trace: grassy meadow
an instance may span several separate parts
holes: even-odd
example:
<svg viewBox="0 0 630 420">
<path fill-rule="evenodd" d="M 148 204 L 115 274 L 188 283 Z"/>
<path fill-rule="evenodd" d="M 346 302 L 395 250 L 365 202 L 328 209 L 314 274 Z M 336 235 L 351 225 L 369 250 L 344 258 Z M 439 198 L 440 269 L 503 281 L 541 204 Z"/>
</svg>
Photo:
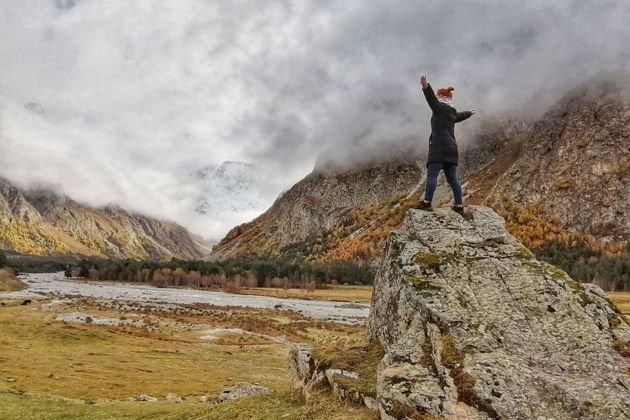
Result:
<svg viewBox="0 0 630 420">
<path fill-rule="evenodd" d="M 344 325 L 312 319 L 293 312 L 284 311 L 198 305 L 143 305 L 96 299 L 69 298 L 35 300 L 31 305 L 21 305 L 21 300 L 0 298 L 0 346 L 0 418 L 59 419 L 310 419 L 376 419 L 376 413 L 345 403 L 326 393 L 306 402 L 291 390 L 287 366 L 288 342 L 308 342 L 320 349 L 330 349 L 328 357 L 336 358 L 341 350 L 365 345 L 364 327 L 360 325 Z M 370 286 L 336 286 L 317 290 L 259 288 L 242 290 L 248 293 L 285 297 L 347 301 L 368 301 L 372 295 Z M 213 402 L 221 390 L 238 382 L 249 382 L 272 388 L 275 393 L 218 404 Z M 630 292 L 616 292 L 609 295 L 623 313 L 630 313 Z M 62 317 L 77 313 L 89 315 L 91 322 L 64 322 Z M 134 401 L 139 394 L 146 394 L 159 398 L 155 403 Z M 183 399 L 180 404 L 164 399 L 170 392 Z M 199 402 L 199 396 L 209 396 L 209 402 Z"/>
<path fill-rule="evenodd" d="M 290 288 L 286 289 L 280 288 L 269 288 L 265 287 L 245 288 L 239 290 L 238 293 L 245 294 L 270 296 L 284 298 L 290 298 L 309 299 L 331 301 L 358 302 L 369 302 L 371 299 L 373 287 L 365 285 L 347 286 L 336 286 L 332 285 L 322 289 L 306 290 L 307 289 Z"/>
<path fill-rule="evenodd" d="M 5 305 L 0 307 L 0 418 L 60 419 L 65 418 L 116 419 L 264 419 L 373 418 L 372 413 L 360 408 L 344 404 L 327 395 L 306 403 L 291 392 L 287 366 L 288 345 L 283 340 L 316 343 L 336 342 L 343 346 L 363 341 L 363 328 L 312 320 L 295 313 L 283 311 L 210 307 L 195 305 L 174 310 L 161 307 L 126 306 L 107 301 L 82 299 L 57 301 L 45 300 L 22 306 L 20 300 L 0 299 Z M 213 402 L 220 390 L 237 382 L 254 383 L 274 389 L 276 393 L 219 404 Z M 57 320 L 58 315 L 77 312 L 91 315 L 92 323 L 64 322 Z M 158 403 L 127 401 L 140 394 L 148 394 L 158 398 Z M 164 399 L 168 393 L 178 394 L 183 401 L 180 405 Z M 95 325 L 101 320 L 116 320 L 120 325 Z M 201 395 L 210 396 L 210 403 L 198 402 Z"/>
<path fill-rule="evenodd" d="M 607 292 L 609 296 L 621 312 L 625 314 L 630 315 L 630 292 Z"/>
</svg>

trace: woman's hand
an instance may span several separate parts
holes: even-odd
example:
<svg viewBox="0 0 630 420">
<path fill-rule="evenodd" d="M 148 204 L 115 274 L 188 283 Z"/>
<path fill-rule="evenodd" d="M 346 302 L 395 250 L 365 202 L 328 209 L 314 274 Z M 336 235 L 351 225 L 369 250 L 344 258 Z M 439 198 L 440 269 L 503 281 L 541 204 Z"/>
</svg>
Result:
<svg viewBox="0 0 630 420">
<path fill-rule="evenodd" d="M 476 109 L 472 109 L 471 111 L 470 109 L 471 115 L 473 115 L 477 112 Z"/>
<path fill-rule="evenodd" d="M 428 85 L 427 77 L 428 76 L 424 75 L 420 77 L 420 82 L 423 88 L 426 88 Z"/>
</svg>

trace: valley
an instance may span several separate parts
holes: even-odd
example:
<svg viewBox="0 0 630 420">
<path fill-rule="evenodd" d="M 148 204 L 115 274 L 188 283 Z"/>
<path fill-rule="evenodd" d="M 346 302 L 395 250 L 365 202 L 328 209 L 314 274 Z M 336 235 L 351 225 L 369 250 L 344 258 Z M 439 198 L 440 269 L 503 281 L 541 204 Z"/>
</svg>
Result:
<svg viewBox="0 0 630 420">
<path fill-rule="evenodd" d="M 19 418 L 29 413 L 40 419 L 83 417 L 102 419 L 152 418 L 159 419 L 250 419 L 277 418 L 300 419 L 376 419 L 374 412 L 341 401 L 325 392 L 305 402 L 291 391 L 287 360 L 290 343 L 305 343 L 324 348 L 348 348 L 365 343 L 365 325 L 370 304 L 343 302 L 351 299 L 364 300 L 371 296 L 371 286 L 339 286 L 313 294 L 306 300 L 183 289 L 165 289 L 144 285 L 64 279 L 63 273 L 39 273 L 19 276 L 29 289 L 0 293 L 0 418 Z M 222 404 L 211 403 L 222 390 L 238 382 L 255 383 L 276 390 L 273 394 L 251 397 Z M 617 292 L 609 295 L 623 312 L 630 313 L 630 293 Z M 294 295 L 305 291 L 262 288 L 245 291 L 251 293 Z M 141 394 L 156 397 L 156 402 L 135 401 Z M 173 394 L 181 399 L 181 403 L 173 402 Z M 20 305 L 27 298 L 33 303 Z"/>
<path fill-rule="evenodd" d="M 215 419 L 283 418 L 296 419 L 357 419 L 374 418 L 373 414 L 362 408 L 340 403 L 327 394 L 306 403 L 291 392 L 287 361 L 289 342 L 346 346 L 363 342 L 368 304 L 355 308 L 343 308 L 344 303 L 236 295 L 217 292 L 199 292 L 169 288 L 164 295 L 152 294 L 165 290 L 126 284 L 109 285 L 91 282 L 56 281 L 58 273 L 21 276 L 29 290 L 0 294 L 0 418 L 21 418 L 30 413 L 42 419 L 81 417 L 110 419 L 127 418 L 186 419 L 192 418 Z M 275 390 L 274 394 L 251 397 L 221 404 L 213 404 L 220 391 L 239 382 L 258 384 Z M 141 394 L 157 398 L 156 402 L 135 401 Z M 168 394 L 178 396 L 181 403 L 166 399 Z M 32 304 L 20 305 L 28 296 Z M 208 295 L 203 305 L 202 293 Z M 312 316 L 300 314 L 298 309 Z"/>
</svg>

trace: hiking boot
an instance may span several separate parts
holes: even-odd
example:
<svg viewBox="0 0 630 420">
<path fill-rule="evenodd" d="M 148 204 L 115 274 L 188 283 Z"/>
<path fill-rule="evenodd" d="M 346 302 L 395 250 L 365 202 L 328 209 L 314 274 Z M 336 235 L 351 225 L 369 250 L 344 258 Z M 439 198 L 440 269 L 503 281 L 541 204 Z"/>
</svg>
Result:
<svg viewBox="0 0 630 420">
<path fill-rule="evenodd" d="M 452 210 L 458 213 L 463 215 L 464 213 L 464 209 L 466 209 L 462 206 L 452 206 Z"/>
<path fill-rule="evenodd" d="M 427 211 L 431 211 L 433 210 L 430 201 L 421 200 L 419 204 L 414 208 Z"/>
</svg>

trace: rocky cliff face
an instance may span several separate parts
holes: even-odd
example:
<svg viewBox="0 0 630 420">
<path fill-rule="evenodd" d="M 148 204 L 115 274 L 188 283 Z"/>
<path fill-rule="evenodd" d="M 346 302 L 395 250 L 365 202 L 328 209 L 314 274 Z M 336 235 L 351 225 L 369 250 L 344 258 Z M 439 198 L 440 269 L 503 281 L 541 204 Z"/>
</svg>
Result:
<svg viewBox="0 0 630 420">
<path fill-rule="evenodd" d="M 502 152 L 490 166 L 497 172 L 495 176 L 486 172 L 470 176 L 471 190 L 480 187 L 483 198 L 479 201 L 492 204 L 497 197 L 507 196 L 524 205 L 537 204 L 547 214 L 556 216 L 561 224 L 568 228 L 610 240 L 628 240 L 630 233 L 626 200 L 630 192 L 630 89 L 611 83 L 592 83 L 569 93 L 537 122 L 528 128 L 520 140 L 518 157 L 505 165 L 508 152 Z M 495 185 L 482 186 L 492 179 Z"/>
<path fill-rule="evenodd" d="M 630 418 L 630 321 L 621 315 L 597 286 L 574 282 L 563 271 L 535 259 L 529 251 L 505 230 L 504 221 L 488 207 L 470 207 L 464 217 L 447 209 L 439 209 L 432 213 L 419 210 L 410 210 L 400 228 L 390 234 L 377 273 L 367 334 L 385 348 L 385 355 L 378 367 L 377 399 L 382 419 L 423 418 L 430 416 L 458 419 L 619 419 Z"/>
<path fill-rule="evenodd" d="M 247 253 L 257 253 L 276 252 L 284 246 L 303 240 L 313 235 L 318 235 L 344 223 L 349 209 L 373 205 L 381 202 L 394 195 L 410 191 L 417 185 L 420 178 L 421 169 L 413 163 L 399 161 L 382 165 L 371 165 L 350 169 L 331 169 L 314 171 L 283 194 L 276 200 L 270 209 L 251 222 L 235 227 L 219 243 L 213 250 L 214 256 L 234 256 Z"/>
<path fill-rule="evenodd" d="M 30 254 L 72 253 L 122 258 L 153 258 L 170 257 L 193 258 L 202 256 L 201 248 L 184 228 L 172 222 L 162 221 L 131 213 L 116 207 L 109 207 L 100 209 L 87 207 L 66 197 L 60 196 L 49 191 L 36 191 L 24 192 L 13 186 L 6 179 L 0 179 L 0 247 Z"/>
</svg>

